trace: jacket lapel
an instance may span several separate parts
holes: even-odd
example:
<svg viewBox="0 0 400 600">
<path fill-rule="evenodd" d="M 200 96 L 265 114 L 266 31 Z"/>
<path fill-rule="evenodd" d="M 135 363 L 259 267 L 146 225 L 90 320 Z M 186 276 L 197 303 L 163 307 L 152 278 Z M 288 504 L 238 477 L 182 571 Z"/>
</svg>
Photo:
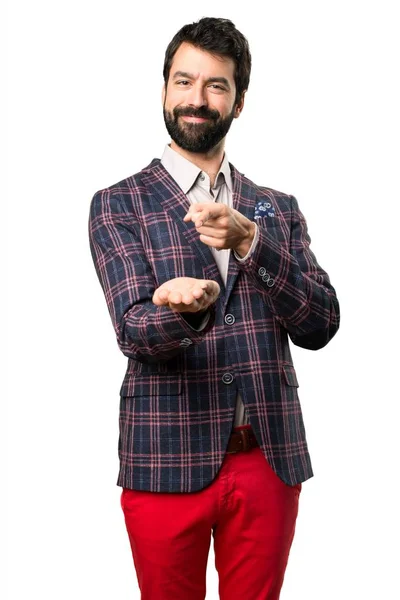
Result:
<svg viewBox="0 0 400 600">
<path fill-rule="evenodd" d="M 247 183 L 243 176 L 234 166 L 230 164 L 231 170 L 233 189 L 233 195 L 232 204 L 233 208 L 242 214 L 247 218 L 252 221 L 254 220 L 254 211 L 256 192 L 254 186 Z M 237 262 L 231 253 L 229 264 L 225 296 L 225 302 L 227 303 L 230 295 L 236 282 L 240 269 Z"/>
<path fill-rule="evenodd" d="M 142 172 L 142 180 L 148 191 L 152 195 L 159 201 L 163 208 L 170 216 L 194 251 L 201 261 L 205 274 L 205 278 L 214 280 L 218 282 L 223 293 L 225 287 L 221 278 L 219 271 L 209 247 L 201 242 L 193 222 L 184 223 L 183 219 L 187 212 L 190 206 L 190 202 L 179 186 L 163 166 L 158 158 L 151 162 L 150 167 Z"/>
</svg>

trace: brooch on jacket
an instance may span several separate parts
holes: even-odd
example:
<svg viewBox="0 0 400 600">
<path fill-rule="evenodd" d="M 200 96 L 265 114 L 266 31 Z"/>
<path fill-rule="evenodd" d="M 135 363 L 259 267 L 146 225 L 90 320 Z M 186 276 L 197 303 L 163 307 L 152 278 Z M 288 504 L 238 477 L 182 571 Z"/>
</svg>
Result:
<svg viewBox="0 0 400 600">
<path fill-rule="evenodd" d="M 275 209 L 273 205 L 269 202 L 265 200 L 261 200 L 257 202 L 255 206 L 254 219 L 257 219 L 268 216 L 269 217 L 275 217 Z"/>
</svg>

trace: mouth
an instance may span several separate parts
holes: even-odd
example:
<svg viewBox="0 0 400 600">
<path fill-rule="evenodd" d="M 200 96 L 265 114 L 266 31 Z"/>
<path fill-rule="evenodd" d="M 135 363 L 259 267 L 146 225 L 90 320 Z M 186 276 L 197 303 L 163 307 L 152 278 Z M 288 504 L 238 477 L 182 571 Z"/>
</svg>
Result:
<svg viewBox="0 0 400 600">
<path fill-rule="evenodd" d="M 209 121 L 209 119 L 200 117 L 187 116 L 183 116 L 181 117 L 184 121 L 194 123 L 203 123 Z"/>
</svg>

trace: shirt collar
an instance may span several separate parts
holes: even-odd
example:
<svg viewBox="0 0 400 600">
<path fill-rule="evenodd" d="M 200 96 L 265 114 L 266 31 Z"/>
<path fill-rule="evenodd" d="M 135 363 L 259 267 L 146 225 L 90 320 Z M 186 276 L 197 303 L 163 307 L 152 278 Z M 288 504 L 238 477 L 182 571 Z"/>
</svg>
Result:
<svg viewBox="0 0 400 600">
<path fill-rule="evenodd" d="M 198 177 L 201 172 L 201 169 L 173 149 L 167 144 L 162 155 L 161 162 L 169 173 L 181 188 L 186 195 L 196 182 Z M 225 153 L 213 187 L 213 189 L 220 187 L 225 182 L 230 192 L 232 192 L 232 182 L 231 173 L 227 157 Z"/>
</svg>

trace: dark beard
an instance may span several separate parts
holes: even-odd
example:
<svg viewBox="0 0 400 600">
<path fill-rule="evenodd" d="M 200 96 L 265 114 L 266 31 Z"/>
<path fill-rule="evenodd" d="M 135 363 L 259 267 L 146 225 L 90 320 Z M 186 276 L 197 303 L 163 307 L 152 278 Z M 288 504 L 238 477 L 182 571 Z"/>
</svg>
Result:
<svg viewBox="0 0 400 600">
<path fill-rule="evenodd" d="M 189 107 L 175 107 L 172 112 L 167 112 L 164 106 L 163 112 L 165 125 L 172 140 L 182 149 L 195 153 L 206 153 L 216 146 L 227 134 L 234 118 L 235 106 L 232 111 L 225 119 L 221 119 L 220 114 L 217 110 L 213 110 L 203 107 L 197 109 Z M 181 116 L 191 116 L 211 119 L 207 122 L 201 123 L 193 123 L 185 122 L 179 124 L 177 119 Z"/>
</svg>

